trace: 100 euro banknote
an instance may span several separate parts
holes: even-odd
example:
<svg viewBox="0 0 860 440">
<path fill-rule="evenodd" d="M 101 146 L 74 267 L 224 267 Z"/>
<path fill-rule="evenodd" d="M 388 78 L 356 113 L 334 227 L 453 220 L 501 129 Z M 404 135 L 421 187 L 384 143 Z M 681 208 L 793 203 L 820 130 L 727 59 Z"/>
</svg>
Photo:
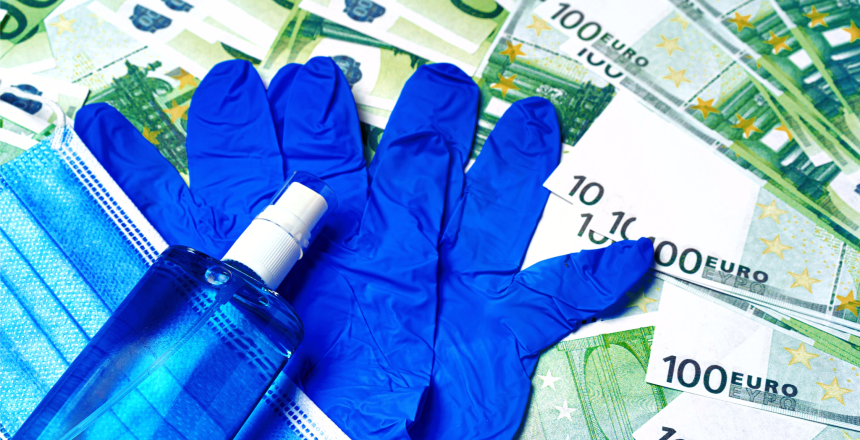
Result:
<svg viewBox="0 0 860 440">
<path fill-rule="evenodd" d="M 785 103 L 775 102 L 763 86 L 749 77 L 743 67 L 719 51 L 718 47 L 686 22 L 679 23 L 676 15 L 670 15 L 671 6 L 657 13 L 643 10 L 636 19 L 651 17 L 650 21 L 629 23 L 629 14 L 612 14 L 613 9 L 603 4 L 577 5 L 581 9 L 564 11 L 560 1 L 550 1 L 537 8 L 536 12 L 555 35 L 546 44 L 560 50 L 572 50 L 583 45 L 581 34 L 590 41 L 606 41 L 601 52 L 597 51 L 598 42 L 575 52 L 585 65 L 614 79 L 617 84 L 639 95 L 651 108 L 691 131 L 702 141 L 716 148 L 743 168 L 770 182 L 781 193 L 780 197 L 796 201 L 809 210 L 817 223 L 847 240 L 857 242 L 860 231 L 860 198 L 855 191 L 860 169 L 837 135 L 813 121 L 801 131 L 792 131 L 792 125 L 805 115 L 790 111 L 781 113 Z M 590 21 L 577 19 L 578 14 L 595 13 Z M 678 50 L 678 41 L 687 34 L 687 45 Z M 623 70 L 637 62 L 643 65 L 633 70 Z M 603 53 L 613 47 L 614 59 Z M 623 64 L 616 61 L 620 56 L 627 60 Z M 810 138 L 811 131 L 817 135 Z"/>
<path fill-rule="evenodd" d="M 76 112 L 83 104 L 87 98 L 89 91 L 86 86 L 70 84 L 64 81 L 41 77 L 30 74 L 23 74 L 0 68 L 0 87 L 10 87 L 56 102 L 67 117 L 72 118 Z M 52 110 L 36 100 L 5 93 L 0 101 L 0 127 L 8 129 L 31 136 L 41 135 L 45 137 L 52 128 L 56 118 Z"/>
<path fill-rule="evenodd" d="M 762 440 L 781 440 L 789 438 L 795 440 L 854 440 L 860 436 L 860 432 L 828 425 L 761 411 L 754 409 L 688 393 L 684 393 L 674 400 L 665 408 L 634 433 L 635 440 L 655 440 L 668 437 L 667 440 L 690 438 L 701 440 L 721 440 L 729 438 L 746 438 Z"/>
<path fill-rule="evenodd" d="M 655 245 L 655 266 L 659 271 L 754 301 L 838 324 L 860 335 L 856 294 L 860 280 L 860 253 L 812 221 L 803 205 L 788 203 L 777 197 L 771 185 L 752 179 L 721 156 L 699 147 L 687 133 L 651 112 L 625 91 L 621 91 L 545 183 L 546 187 L 572 204 L 577 212 L 570 220 L 578 235 L 598 243 L 651 236 Z"/>
<path fill-rule="evenodd" d="M 386 0 L 375 2 L 368 0 L 357 1 L 335 0 L 303 0 L 298 6 L 319 16 L 434 62 L 446 62 L 456 65 L 470 75 L 475 75 L 487 52 L 492 49 L 493 43 L 509 13 L 492 1 L 469 4 L 465 2 L 439 2 L 427 0 Z"/>
<path fill-rule="evenodd" d="M 828 74 L 818 53 L 806 49 L 810 47 L 794 37 L 792 31 L 769 0 L 759 0 L 743 2 L 717 2 L 709 0 L 694 1 L 686 0 L 671 0 L 671 2 L 702 30 L 720 44 L 721 48 L 745 66 L 750 73 L 768 82 L 783 92 L 787 92 L 792 96 L 785 99 L 795 100 L 800 112 L 815 117 L 823 124 L 844 135 L 843 139 L 854 153 L 860 151 L 859 123 L 855 112 L 838 92 L 834 93 L 835 84 L 832 75 Z"/>
<path fill-rule="evenodd" d="M 646 380 L 650 383 L 762 410 L 855 430 L 860 426 L 860 406 L 856 402 L 860 396 L 852 394 L 860 378 L 856 360 L 817 348 L 815 341 L 792 332 L 782 331 L 763 325 L 680 289 L 665 287 L 661 302 L 661 321 L 654 334 Z"/>
<path fill-rule="evenodd" d="M 57 58 L 57 68 L 39 74 L 43 76 L 82 85 L 91 90 L 87 103 L 107 102 L 126 117 L 169 161 L 187 179 L 187 159 L 185 148 L 187 113 L 194 92 L 199 82 L 197 78 L 156 51 L 128 35 L 90 10 L 91 0 L 67 0 L 46 19 L 48 36 Z"/>
<path fill-rule="evenodd" d="M 154 0 L 129 1 L 123 0 L 96 0 L 89 4 L 90 13 L 120 29 L 195 76 L 201 78 L 218 62 L 234 59 L 244 59 L 257 63 L 266 53 L 281 27 L 290 14 L 289 4 L 281 5 L 263 0 L 255 0 L 239 2 L 221 1 L 214 5 L 190 3 L 178 0 L 168 4 Z M 246 28 L 255 29 L 257 32 L 243 31 L 240 36 L 239 31 Z M 235 22 L 229 20 L 231 15 L 236 17 Z M 227 10 L 227 14 L 215 12 Z"/>
</svg>

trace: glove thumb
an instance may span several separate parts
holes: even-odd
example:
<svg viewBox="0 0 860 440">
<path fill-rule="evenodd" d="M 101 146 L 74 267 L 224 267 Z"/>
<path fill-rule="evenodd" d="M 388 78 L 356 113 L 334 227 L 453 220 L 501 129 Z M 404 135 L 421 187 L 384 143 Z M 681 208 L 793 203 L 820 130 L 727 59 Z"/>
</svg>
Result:
<svg viewBox="0 0 860 440">
<path fill-rule="evenodd" d="M 648 238 L 642 238 L 637 241 L 628 240 L 615 243 L 608 247 L 561 256 L 540 262 L 519 273 L 514 279 L 504 300 L 505 304 L 499 311 L 504 314 L 500 321 L 516 336 L 521 359 L 535 359 L 540 352 L 558 341 L 571 332 L 579 321 L 588 319 L 602 312 L 614 304 L 639 281 L 649 268 L 653 259 L 653 244 Z"/>
</svg>

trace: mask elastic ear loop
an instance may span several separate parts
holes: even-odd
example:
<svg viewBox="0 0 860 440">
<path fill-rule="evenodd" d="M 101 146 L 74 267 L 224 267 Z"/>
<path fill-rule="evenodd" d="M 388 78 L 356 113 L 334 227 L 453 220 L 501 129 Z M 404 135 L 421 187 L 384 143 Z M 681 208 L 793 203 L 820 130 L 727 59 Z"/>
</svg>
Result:
<svg viewBox="0 0 860 440">
<path fill-rule="evenodd" d="M 37 101 L 51 109 L 56 116 L 55 124 L 55 133 L 64 131 L 67 124 L 67 120 L 66 116 L 57 103 L 38 95 L 33 94 L 12 86 L 0 86 L 0 94 L 9 93 L 20 97 Z M 62 135 L 58 136 L 53 136 L 51 142 L 51 148 L 54 150 L 59 150 L 62 145 Z"/>
</svg>

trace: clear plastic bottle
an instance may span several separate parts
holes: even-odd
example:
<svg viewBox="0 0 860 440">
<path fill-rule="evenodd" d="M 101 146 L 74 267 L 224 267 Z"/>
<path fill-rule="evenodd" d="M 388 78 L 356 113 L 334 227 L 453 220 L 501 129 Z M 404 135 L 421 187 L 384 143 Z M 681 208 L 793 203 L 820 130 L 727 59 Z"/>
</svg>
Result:
<svg viewBox="0 0 860 440">
<path fill-rule="evenodd" d="M 296 173 L 243 233 L 221 261 L 187 247 L 171 246 L 164 252 L 53 387 L 13 439 L 230 439 L 238 430 L 303 337 L 303 325 L 293 308 L 271 288 L 277 287 L 324 224 L 323 218 L 337 206 L 334 194 L 322 181 L 307 173 Z"/>
</svg>

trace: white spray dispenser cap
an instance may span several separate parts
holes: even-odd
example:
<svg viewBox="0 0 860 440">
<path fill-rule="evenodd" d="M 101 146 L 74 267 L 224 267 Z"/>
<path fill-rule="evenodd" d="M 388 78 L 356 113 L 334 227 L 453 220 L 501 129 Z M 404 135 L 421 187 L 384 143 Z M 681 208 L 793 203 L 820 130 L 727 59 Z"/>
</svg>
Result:
<svg viewBox="0 0 860 440">
<path fill-rule="evenodd" d="M 222 259 L 237 261 L 256 273 L 268 287 L 274 289 L 281 283 L 293 266 L 301 257 L 324 224 L 325 216 L 336 208 L 337 200 L 332 190 L 321 180 L 309 173 L 296 171 L 273 198 L 269 205 L 256 217 L 228 251 Z"/>
</svg>

